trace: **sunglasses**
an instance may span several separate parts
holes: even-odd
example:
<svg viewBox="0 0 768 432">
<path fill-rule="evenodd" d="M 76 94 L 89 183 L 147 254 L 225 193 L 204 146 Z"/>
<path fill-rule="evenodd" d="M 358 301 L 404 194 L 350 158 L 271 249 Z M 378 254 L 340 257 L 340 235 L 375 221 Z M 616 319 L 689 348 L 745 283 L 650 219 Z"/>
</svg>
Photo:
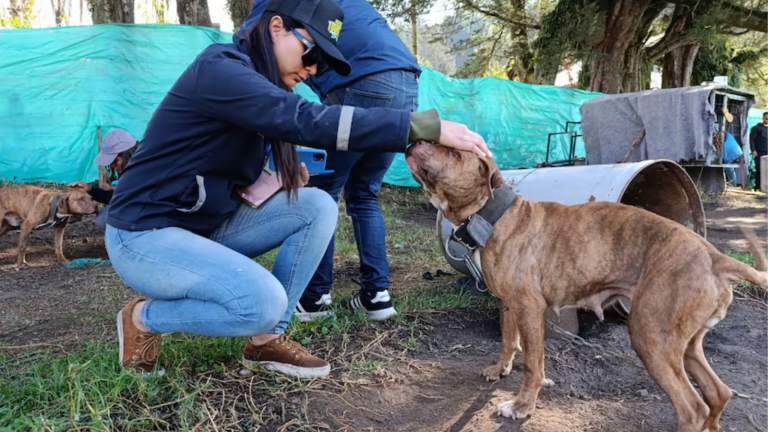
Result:
<svg viewBox="0 0 768 432">
<path fill-rule="evenodd" d="M 315 76 L 318 76 L 326 72 L 329 68 L 323 57 L 323 53 L 321 49 L 311 42 L 299 32 L 295 29 L 290 29 L 293 33 L 302 43 L 307 48 L 302 55 L 302 61 L 305 67 L 310 67 L 313 65 L 317 65 L 317 70 Z"/>
</svg>

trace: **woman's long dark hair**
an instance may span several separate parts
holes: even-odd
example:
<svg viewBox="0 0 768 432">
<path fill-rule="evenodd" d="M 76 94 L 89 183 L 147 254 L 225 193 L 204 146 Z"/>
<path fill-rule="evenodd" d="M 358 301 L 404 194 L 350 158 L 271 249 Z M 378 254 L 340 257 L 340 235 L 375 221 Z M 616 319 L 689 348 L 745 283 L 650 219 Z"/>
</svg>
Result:
<svg viewBox="0 0 768 432">
<path fill-rule="evenodd" d="M 129 149 L 122 152 L 117 155 L 118 157 L 122 157 L 122 170 L 124 171 L 128 164 L 128 163 L 138 147 L 139 141 L 134 146 Z M 111 165 L 106 167 L 107 177 L 108 181 L 118 180 L 119 173 L 112 169 Z"/>
<path fill-rule="evenodd" d="M 273 44 L 269 26 L 270 20 L 277 15 L 282 18 L 285 29 L 296 28 L 304 28 L 301 23 L 291 18 L 272 12 L 265 12 L 247 33 L 247 40 L 250 50 L 249 55 L 255 66 L 256 71 L 262 75 L 268 80 L 285 91 L 291 90 L 283 83 L 273 48 Z M 289 199 L 296 196 L 300 183 L 300 166 L 298 156 L 295 148 L 292 144 L 277 140 L 272 140 L 271 144 L 275 167 L 280 175 L 284 189 L 289 192 Z"/>
</svg>

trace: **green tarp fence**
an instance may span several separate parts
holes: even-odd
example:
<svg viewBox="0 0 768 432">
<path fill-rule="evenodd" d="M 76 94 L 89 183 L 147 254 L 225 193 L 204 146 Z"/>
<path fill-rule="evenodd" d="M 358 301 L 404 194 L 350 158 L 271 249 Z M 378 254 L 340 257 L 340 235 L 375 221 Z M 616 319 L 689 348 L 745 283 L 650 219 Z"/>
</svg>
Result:
<svg viewBox="0 0 768 432">
<path fill-rule="evenodd" d="M 762 122 L 762 116 L 764 112 L 768 111 L 768 109 L 758 108 L 752 107 L 748 112 L 748 125 L 751 132 L 751 128 L 757 124 Z"/>
<path fill-rule="evenodd" d="M 11 30 L 0 30 L 0 179 L 18 182 L 50 182 L 93 181 L 99 177 L 93 160 L 97 153 L 97 128 L 102 127 L 102 136 L 114 128 L 123 128 L 140 139 L 155 108 L 178 77 L 200 51 L 212 43 L 230 43 L 232 34 L 209 28 L 177 25 L 151 24 L 145 25 L 106 24 L 93 26 Z M 462 122 L 485 137 L 501 168 L 531 167 L 544 160 L 548 133 L 562 131 L 567 121 L 580 121 L 579 105 L 599 94 L 550 86 L 534 86 L 491 78 L 455 80 L 426 68 L 420 79 L 419 110 L 437 108 L 444 119 Z M 417 186 L 407 169 L 402 154 L 398 156 L 384 179 L 388 183 L 403 186 Z M 566 156 L 568 140 L 560 136 L 550 158 L 561 159 Z M 313 101 L 319 100 L 303 83 L 295 91 Z M 583 144 L 579 143 L 577 154 L 584 156 Z"/>
</svg>

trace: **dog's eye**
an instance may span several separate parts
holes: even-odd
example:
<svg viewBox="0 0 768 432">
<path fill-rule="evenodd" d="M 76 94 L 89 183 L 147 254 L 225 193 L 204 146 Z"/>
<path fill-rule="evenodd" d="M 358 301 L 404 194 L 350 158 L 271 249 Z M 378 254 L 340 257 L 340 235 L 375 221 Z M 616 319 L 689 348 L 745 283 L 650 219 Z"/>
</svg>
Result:
<svg viewBox="0 0 768 432">
<path fill-rule="evenodd" d="M 457 159 L 461 159 L 461 154 L 458 150 L 454 149 L 451 148 L 449 151 L 451 156 L 457 158 Z"/>
</svg>

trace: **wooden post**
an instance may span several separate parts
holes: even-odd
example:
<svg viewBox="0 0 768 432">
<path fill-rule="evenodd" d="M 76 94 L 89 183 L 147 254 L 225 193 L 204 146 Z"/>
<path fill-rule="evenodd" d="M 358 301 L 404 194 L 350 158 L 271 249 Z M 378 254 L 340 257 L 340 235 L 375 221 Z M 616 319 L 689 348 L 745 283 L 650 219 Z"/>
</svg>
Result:
<svg viewBox="0 0 768 432">
<path fill-rule="evenodd" d="M 104 189 L 108 189 L 108 184 L 104 167 L 98 166 L 99 178 L 99 188 Z M 97 153 L 101 151 L 102 143 L 102 137 L 101 126 L 97 126 L 97 146 L 98 144 Z"/>
<path fill-rule="evenodd" d="M 630 147 L 621 163 L 626 163 L 633 151 L 642 141 L 645 137 L 646 133 L 646 129 L 644 128 L 643 128 Z"/>
</svg>

